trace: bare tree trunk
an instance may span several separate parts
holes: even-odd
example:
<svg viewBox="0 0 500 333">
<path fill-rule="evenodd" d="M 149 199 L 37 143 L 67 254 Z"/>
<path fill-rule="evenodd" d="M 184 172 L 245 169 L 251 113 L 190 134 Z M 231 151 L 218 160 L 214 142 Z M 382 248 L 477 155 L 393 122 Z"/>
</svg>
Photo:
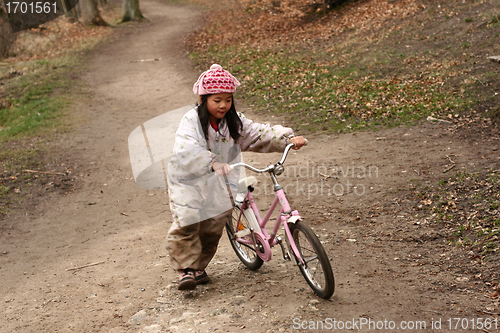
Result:
<svg viewBox="0 0 500 333">
<path fill-rule="evenodd" d="M 7 58 L 9 55 L 12 46 L 17 37 L 12 31 L 7 13 L 4 7 L 3 1 L 0 5 L 0 59 Z"/>
<path fill-rule="evenodd" d="M 76 6 L 72 8 L 70 3 L 66 2 L 66 0 L 61 0 L 61 3 L 63 7 L 65 14 L 65 15 L 69 20 L 72 23 L 78 22 L 78 16 L 76 10 Z"/>
<path fill-rule="evenodd" d="M 87 0 L 80 0 L 75 8 L 76 9 L 79 20 L 83 25 L 87 25 L 91 23 L 92 18 L 89 11 L 89 7 L 87 3 Z"/>
<path fill-rule="evenodd" d="M 102 6 L 100 7 L 103 8 L 107 8 L 109 5 L 109 1 L 107 0 L 98 0 L 98 5 Z"/>
<path fill-rule="evenodd" d="M 77 7 L 75 7 L 69 11 L 69 15 L 67 16 L 69 16 L 71 21 L 73 20 L 73 17 L 75 21 L 73 22 L 79 22 L 79 16 Z"/>
<path fill-rule="evenodd" d="M 140 10 L 139 4 L 139 0 L 123 0 L 123 13 L 121 19 L 121 23 L 125 22 L 139 20 L 143 20 L 145 19 Z"/>
<path fill-rule="evenodd" d="M 97 5 L 97 0 L 87 0 L 88 9 L 89 9 L 90 24 L 98 26 L 108 26 L 110 25 L 106 22 L 104 20 L 101 16 Z"/>
<path fill-rule="evenodd" d="M 79 1 L 75 7 L 74 10 L 77 18 L 80 19 L 82 17 L 82 13 L 81 2 Z"/>
</svg>

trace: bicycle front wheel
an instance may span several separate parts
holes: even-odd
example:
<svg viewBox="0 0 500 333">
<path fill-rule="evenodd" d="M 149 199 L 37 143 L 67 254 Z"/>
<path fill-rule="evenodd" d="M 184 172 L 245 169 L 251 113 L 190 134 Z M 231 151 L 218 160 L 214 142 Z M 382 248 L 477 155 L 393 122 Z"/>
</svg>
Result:
<svg viewBox="0 0 500 333">
<path fill-rule="evenodd" d="M 239 213 L 241 212 L 240 208 L 235 206 L 232 215 L 231 222 L 226 223 L 226 231 L 232 247 L 238 257 L 243 264 L 250 269 L 256 270 L 262 266 L 263 260 L 259 257 L 254 248 L 252 244 L 241 243 L 236 240 L 235 233 L 245 229 L 250 230 L 250 225 L 244 214 Z M 252 237 L 248 234 L 242 238 L 250 241 Z"/>
<path fill-rule="evenodd" d="M 302 274 L 309 285 L 318 296 L 325 299 L 329 299 L 333 295 L 335 286 L 333 272 L 327 255 L 317 236 L 309 226 L 302 221 L 298 221 L 294 224 L 290 223 L 289 227 L 294 241 L 305 264 L 300 264 L 300 260 L 296 257 L 295 258 Z"/>
</svg>

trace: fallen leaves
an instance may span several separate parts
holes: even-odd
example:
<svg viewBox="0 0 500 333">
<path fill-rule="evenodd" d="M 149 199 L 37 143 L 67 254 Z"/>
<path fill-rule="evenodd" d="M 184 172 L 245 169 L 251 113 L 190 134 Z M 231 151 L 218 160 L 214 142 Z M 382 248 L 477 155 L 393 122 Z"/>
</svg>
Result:
<svg viewBox="0 0 500 333">
<path fill-rule="evenodd" d="M 295 1 L 260 1 L 240 0 L 234 8 L 228 7 L 231 15 L 213 15 L 206 27 L 192 36 L 187 43 L 198 63 L 204 67 L 216 59 L 243 81 L 242 97 L 259 109 L 271 109 L 288 114 L 291 121 L 301 122 L 297 128 L 315 132 L 327 130 L 331 132 L 363 130 L 381 125 L 391 126 L 408 123 L 420 118 L 430 116 L 428 120 L 456 124 L 457 113 L 474 107 L 472 88 L 480 82 L 492 89 L 492 79 L 471 73 L 470 64 L 478 56 L 461 46 L 455 57 L 441 47 L 433 47 L 427 51 L 427 46 L 442 39 L 455 43 L 460 37 L 450 32 L 443 22 L 434 23 L 434 18 L 446 17 L 458 15 L 459 8 L 453 7 L 425 8 L 411 1 L 393 1 L 375 0 L 350 3 L 313 20 L 308 10 L 319 7 L 309 0 Z M 429 32 L 423 28 L 426 24 L 437 24 Z M 203 0 L 190 0 L 205 4 Z"/>
<path fill-rule="evenodd" d="M 430 207 L 433 213 L 432 217 L 437 221 L 447 226 L 450 233 L 450 240 L 461 246 L 465 246 L 471 250 L 471 255 L 485 256 L 497 252 L 500 247 L 499 237 L 500 233 L 500 176 L 493 170 L 484 174 L 461 171 L 445 180 L 440 181 L 437 187 L 419 195 L 423 196 L 421 203 Z"/>
<path fill-rule="evenodd" d="M 494 299 L 500 298 L 500 291 L 498 290 L 494 290 L 496 291 L 491 292 L 489 296 L 489 298 Z"/>
<path fill-rule="evenodd" d="M 25 61 L 39 59 L 51 58 L 60 56 L 76 48 L 89 47 L 89 44 L 95 43 L 102 38 L 112 33 L 112 29 L 104 27 L 97 27 L 89 28 L 79 23 L 71 23 L 64 15 L 57 19 L 46 23 L 30 30 L 20 32 L 18 38 L 14 44 L 12 54 L 19 54 L 15 59 Z"/>
<path fill-rule="evenodd" d="M 237 7 L 229 9 L 234 13 L 238 11 L 238 15 L 222 15 L 212 16 L 206 28 L 191 37 L 187 44 L 197 49 L 205 49 L 215 44 L 223 45 L 242 44 L 256 46 L 268 46 L 283 42 L 290 43 L 298 42 L 315 43 L 328 40 L 343 33 L 344 31 L 354 29 L 358 35 L 363 35 L 383 26 L 386 20 L 396 17 L 403 19 L 413 14 L 421 8 L 412 1 L 406 0 L 396 2 L 384 0 L 373 0 L 367 3 L 349 4 L 340 9 L 331 12 L 327 15 L 319 16 L 313 12 L 315 1 L 309 0 L 283 0 L 279 1 L 267 0 L 258 1 L 246 0 L 240 0 Z M 363 38 L 378 38 L 370 35 Z"/>
</svg>

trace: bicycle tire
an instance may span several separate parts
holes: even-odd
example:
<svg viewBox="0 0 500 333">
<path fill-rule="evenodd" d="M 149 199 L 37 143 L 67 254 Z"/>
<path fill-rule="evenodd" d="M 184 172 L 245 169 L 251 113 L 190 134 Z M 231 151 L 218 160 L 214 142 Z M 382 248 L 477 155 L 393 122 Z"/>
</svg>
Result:
<svg viewBox="0 0 500 333">
<path fill-rule="evenodd" d="M 326 253 L 318 238 L 312 229 L 304 221 L 298 221 L 295 223 L 289 223 L 289 227 L 294 241 L 301 255 L 305 262 L 305 266 L 299 264 L 300 260 L 298 259 L 290 248 L 290 252 L 293 254 L 301 272 L 308 284 L 318 296 L 325 299 L 329 299 L 333 295 L 335 287 L 334 277 L 330 262 Z M 287 237 L 288 246 L 290 247 L 290 243 Z"/>
<path fill-rule="evenodd" d="M 259 257 L 254 248 L 249 245 L 243 244 L 237 241 L 234 235 L 235 231 L 234 231 L 238 224 L 238 217 L 241 215 L 241 224 L 246 228 L 250 229 L 249 223 L 244 214 L 239 214 L 241 211 L 239 207 L 235 206 L 233 209 L 232 215 L 231 222 L 226 223 L 226 231 L 232 247 L 238 257 L 243 264 L 247 267 L 252 270 L 256 270 L 260 268 L 263 264 L 263 260 Z"/>
</svg>

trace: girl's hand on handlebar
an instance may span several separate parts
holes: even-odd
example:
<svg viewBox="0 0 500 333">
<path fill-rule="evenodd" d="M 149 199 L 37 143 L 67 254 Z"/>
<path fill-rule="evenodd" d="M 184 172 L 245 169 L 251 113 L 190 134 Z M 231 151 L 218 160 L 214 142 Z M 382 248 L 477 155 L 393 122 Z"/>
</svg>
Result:
<svg viewBox="0 0 500 333">
<path fill-rule="evenodd" d="M 212 166 L 212 169 L 216 172 L 217 172 L 219 176 L 229 175 L 231 171 L 231 168 L 229 164 L 225 163 L 214 162 Z"/>
<path fill-rule="evenodd" d="M 294 143 L 296 145 L 291 149 L 297 150 L 301 148 L 302 146 L 306 145 L 306 139 L 301 136 L 297 136 L 290 139 L 290 143 Z"/>
</svg>

